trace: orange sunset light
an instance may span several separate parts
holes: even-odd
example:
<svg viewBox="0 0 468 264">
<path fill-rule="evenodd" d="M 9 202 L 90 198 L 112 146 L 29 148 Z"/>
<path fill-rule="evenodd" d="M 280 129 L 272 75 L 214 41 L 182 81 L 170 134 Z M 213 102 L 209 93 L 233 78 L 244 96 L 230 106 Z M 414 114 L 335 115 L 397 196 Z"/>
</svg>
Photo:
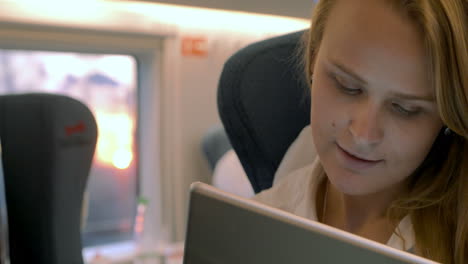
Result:
<svg viewBox="0 0 468 264">
<path fill-rule="evenodd" d="M 133 148 L 133 139 L 134 121 L 127 113 L 111 113 L 97 110 L 94 114 L 97 121 L 99 134 L 96 149 L 96 158 L 97 162 L 120 169 L 125 169 L 129 167 L 133 159 L 132 146 Z"/>
</svg>

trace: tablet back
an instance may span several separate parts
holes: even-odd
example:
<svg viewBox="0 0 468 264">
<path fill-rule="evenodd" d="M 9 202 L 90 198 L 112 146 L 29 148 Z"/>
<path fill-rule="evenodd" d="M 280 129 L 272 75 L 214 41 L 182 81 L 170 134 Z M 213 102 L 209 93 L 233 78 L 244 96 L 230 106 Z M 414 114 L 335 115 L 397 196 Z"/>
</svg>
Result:
<svg viewBox="0 0 468 264">
<path fill-rule="evenodd" d="M 194 183 L 191 189 L 190 204 L 184 256 L 184 264 L 258 264 L 331 263 L 392 264 L 413 263 L 428 264 L 433 262 L 402 251 L 397 250 L 373 241 L 368 240 L 355 235 L 266 206 L 256 202 L 229 194 L 202 183 Z"/>
</svg>

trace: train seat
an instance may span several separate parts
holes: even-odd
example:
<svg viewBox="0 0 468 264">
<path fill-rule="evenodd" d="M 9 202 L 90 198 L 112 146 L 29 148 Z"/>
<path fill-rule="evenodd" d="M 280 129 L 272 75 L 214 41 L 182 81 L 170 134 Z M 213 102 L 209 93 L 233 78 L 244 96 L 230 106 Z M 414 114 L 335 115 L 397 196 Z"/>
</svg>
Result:
<svg viewBox="0 0 468 264">
<path fill-rule="evenodd" d="M 10 258 L 12 263 L 63 264 L 82 264 L 81 224 L 82 200 L 95 149 L 97 137 L 97 128 L 95 120 L 88 108 L 80 102 L 66 96 L 47 94 L 0 95 L 0 136 L 2 147 L 2 158 L 4 170 L 6 199 L 8 213 Z"/>
<path fill-rule="evenodd" d="M 272 186 L 275 174 L 288 149 L 310 122 L 310 99 L 309 86 L 306 81 L 299 51 L 302 46 L 302 37 L 307 31 L 300 31 L 254 43 L 237 52 L 225 63 L 218 86 L 218 108 L 221 119 L 231 143 L 254 190 L 257 193 Z M 299 152 L 291 151 L 298 155 L 304 150 L 299 147 Z M 299 138 L 307 140 L 307 135 Z"/>
</svg>

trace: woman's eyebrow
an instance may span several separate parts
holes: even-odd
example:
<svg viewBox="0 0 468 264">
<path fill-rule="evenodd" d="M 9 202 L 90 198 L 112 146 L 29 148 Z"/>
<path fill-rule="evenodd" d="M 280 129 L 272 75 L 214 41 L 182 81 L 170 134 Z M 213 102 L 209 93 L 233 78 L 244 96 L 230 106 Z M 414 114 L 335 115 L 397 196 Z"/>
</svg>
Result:
<svg viewBox="0 0 468 264">
<path fill-rule="evenodd" d="M 344 65 L 336 61 L 332 60 L 330 60 L 331 64 L 331 66 L 335 68 L 342 73 L 349 76 L 358 82 L 359 82 L 360 85 L 364 86 L 364 87 L 368 85 L 368 82 L 362 78 L 356 73 L 352 70 Z M 435 102 L 435 100 L 434 96 L 430 95 L 421 95 L 409 94 L 397 92 L 392 92 L 391 95 L 396 98 L 404 100 L 419 101 Z"/>
<path fill-rule="evenodd" d="M 392 92 L 391 94 L 393 97 L 405 100 L 425 101 L 430 102 L 435 102 L 435 97 L 431 95 L 425 95 L 421 96 L 421 95 L 408 94 L 396 92 Z"/>
<path fill-rule="evenodd" d="M 368 82 L 365 80 L 352 70 L 341 63 L 338 62 L 333 60 L 330 60 L 332 66 L 341 72 L 349 76 L 354 79 L 358 82 L 363 86 L 367 86 Z"/>
</svg>

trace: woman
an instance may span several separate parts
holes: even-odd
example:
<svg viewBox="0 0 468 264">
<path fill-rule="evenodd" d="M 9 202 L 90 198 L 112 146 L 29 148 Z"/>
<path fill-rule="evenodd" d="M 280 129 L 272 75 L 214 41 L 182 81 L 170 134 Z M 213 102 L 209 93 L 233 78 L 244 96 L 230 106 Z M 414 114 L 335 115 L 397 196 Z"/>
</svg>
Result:
<svg viewBox="0 0 468 264">
<path fill-rule="evenodd" d="M 318 157 L 312 165 L 296 171 L 270 189 L 259 194 L 255 199 L 268 204 L 355 234 L 444 263 L 468 263 L 468 21 L 468 0 L 321 0 L 315 8 L 305 53 L 305 69 L 311 83 L 311 122 L 312 134 Z"/>
</svg>

